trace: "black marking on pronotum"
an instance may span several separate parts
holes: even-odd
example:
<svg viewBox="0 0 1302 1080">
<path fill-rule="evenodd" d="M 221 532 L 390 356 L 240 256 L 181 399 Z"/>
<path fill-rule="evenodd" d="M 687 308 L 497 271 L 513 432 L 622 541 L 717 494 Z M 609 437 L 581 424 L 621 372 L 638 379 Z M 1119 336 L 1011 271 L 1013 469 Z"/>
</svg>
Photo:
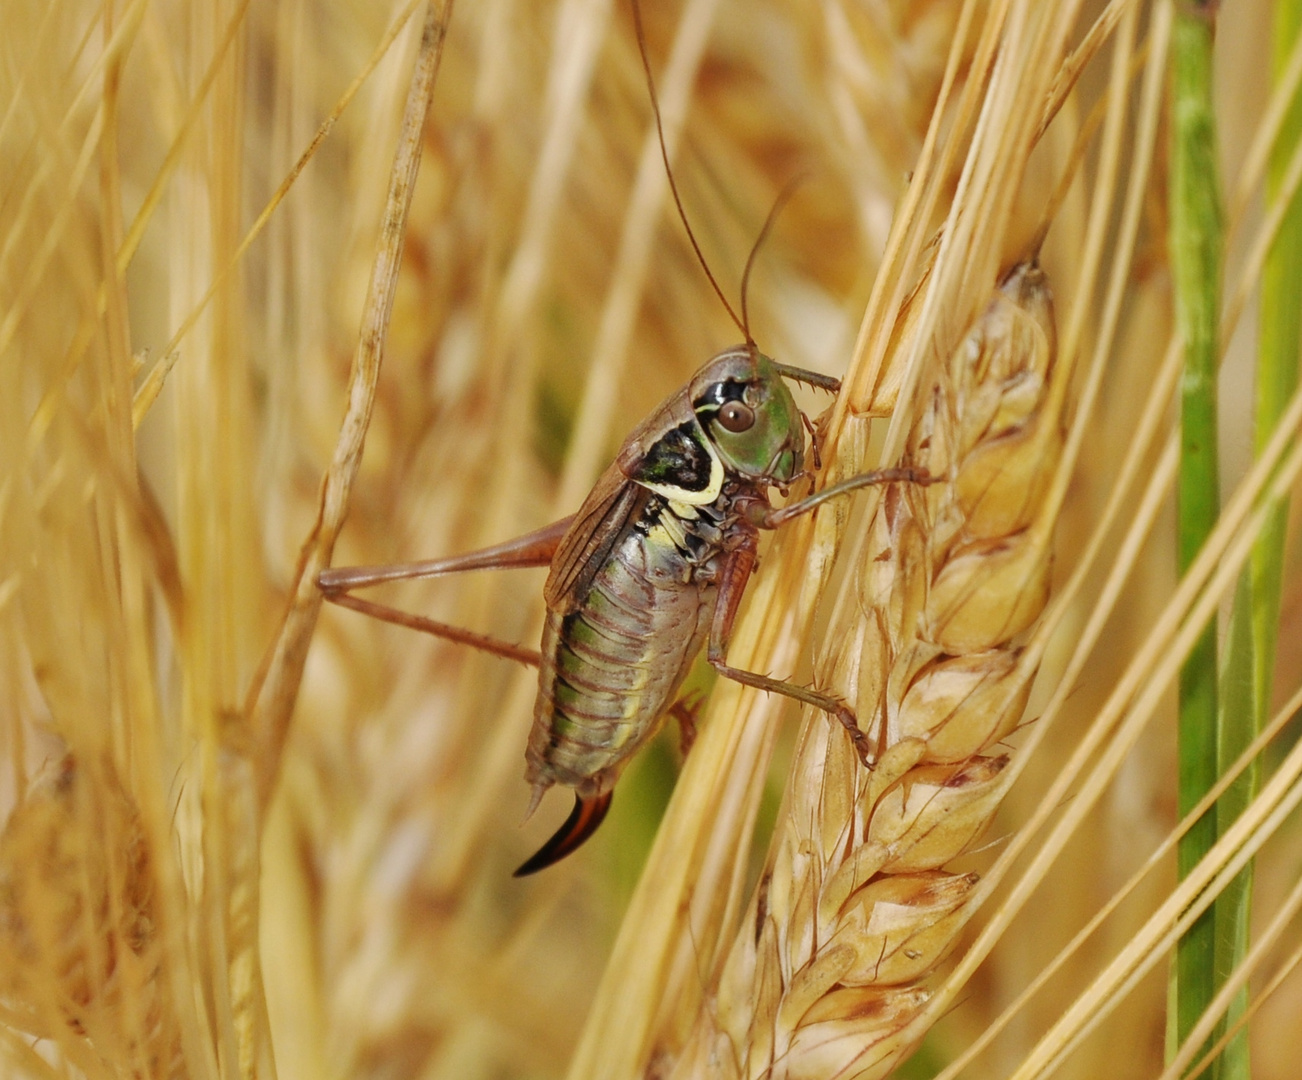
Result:
<svg viewBox="0 0 1302 1080">
<path fill-rule="evenodd" d="M 653 443 L 640 463 L 634 478 L 641 482 L 676 488 L 689 492 L 703 492 L 710 486 L 713 460 L 707 449 L 702 445 L 699 428 L 694 422 L 688 422 L 671 429 Z"/>
<path fill-rule="evenodd" d="M 706 412 L 717 412 L 727 401 L 743 401 L 748 384 L 732 379 L 711 385 L 706 392 L 696 399 L 693 403 L 693 410 L 699 414 Z"/>
</svg>

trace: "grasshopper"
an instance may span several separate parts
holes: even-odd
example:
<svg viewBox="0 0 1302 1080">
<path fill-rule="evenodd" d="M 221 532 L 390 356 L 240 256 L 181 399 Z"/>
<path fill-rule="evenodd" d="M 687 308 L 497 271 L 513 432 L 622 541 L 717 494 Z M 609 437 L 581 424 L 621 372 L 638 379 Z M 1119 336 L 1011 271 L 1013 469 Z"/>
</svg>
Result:
<svg viewBox="0 0 1302 1080">
<path fill-rule="evenodd" d="M 632 432 L 575 514 L 517 539 L 459 556 L 396 566 L 329 569 L 317 579 L 326 600 L 539 668 L 539 686 L 526 753 L 526 780 L 533 788 L 530 815 L 553 784 L 573 788 L 576 802 L 566 822 L 514 875 L 529 875 L 567 856 L 591 836 L 606 815 L 617 779 L 634 754 L 653 736 L 671 711 L 686 719 L 675 697 L 702 646 L 714 671 L 729 679 L 815 706 L 841 721 L 865 764 L 869 761 L 869 740 L 844 702 L 815 690 L 728 665 L 728 640 L 748 581 L 756 565 L 759 535 L 854 489 L 890 482 L 931 483 L 926 470 L 902 466 L 864 473 L 778 509 L 770 505 L 769 489 L 786 490 L 804 475 L 807 419 L 797 407 L 786 380 L 837 393 L 841 385 L 833 378 L 780 363 L 759 351 L 749 331 L 745 300 L 749 267 L 782 201 L 771 212 L 742 277 L 742 319 L 738 319 L 704 260 L 678 195 L 661 131 L 661 147 L 674 200 L 701 265 L 746 342 L 718 353 Z M 544 589 L 546 613 L 540 650 L 536 651 L 383 606 L 353 595 L 354 590 L 383 582 L 485 569 L 545 566 L 551 568 Z M 662 127 L 637 6 L 633 8 L 657 128 Z"/>
<path fill-rule="evenodd" d="M 385 567 L 331 568 L 317 579 L 326 598 L 341 605 L 539 667 L 539 686 L 526 753 L 526 780 L 534 787 L 530 814 L 548 788 L 558 783 L 575 789 L 575 806 L 563 826 L 515 874 L 530 875 L 572 852 L 597 829 L 608 809 L 615 783 L 630 759 L 659 729 L 702 645 L 711 666 L 723 677 L 818 707 L 841 721 L 865 764 L 869 759 L 869 740 L 844 702 L 810 689 L 727 664 L 729 634 L 757 558 L 759 530 L 773 529 L 829 499 L 869 485 L 893 482 L 930 483 L 925 470 L 903 466 L 864 473 L 778 509 L 769 504 L 769 488 L 785 489 L 804 474 L 806 422 L 784 380 L 795 380 L 833 391 L 837 380 L 776 362 L 749 343 L 721 351 L 634 430 L 575 515 L 503 544 L 449 558 Z M 546 615 L 539 652 L 387 608 L 352 595 L 352 590 L 384 582 L 470 570 L 550 566 L 544 592 Z"/>
</svg>

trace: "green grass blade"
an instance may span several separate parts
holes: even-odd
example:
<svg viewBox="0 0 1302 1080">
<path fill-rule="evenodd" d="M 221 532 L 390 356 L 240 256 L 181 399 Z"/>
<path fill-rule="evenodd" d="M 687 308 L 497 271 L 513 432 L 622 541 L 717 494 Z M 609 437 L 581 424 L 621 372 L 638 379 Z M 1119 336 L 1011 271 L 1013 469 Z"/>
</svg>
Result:
<svg viewBox="0 0 1302 1080">
<path fill-rule="evenodd" d="M 1281 597 L 1287 503 L 1274 507 L 1254 550 L 1236 596 L 1223 690 L 1219 762 L 1222 769 L 1235 759 L 1266 722 L 1270 712 Z M 1256 383 L 1255 441 L 1258 452 L 1274 431 L 1283 408 L 1297 386 L 1302 304 L 1302 201 L 1294 197 L 1269 254 L 1262 280 L 1261 323 Z M 1248 950 L 1252 892 L 1252 866 L 1247 867 L 1218 900 L 1215 907 L 1217 972 L 1227 973 L 1242 962 Z M 1281 78 L 1302 23 L 1302 1 L 1278 0 L 1275 6 L 1272 52 L 1275 79 Z M 1273 151 L 1267 181 L 1268 200 L 1276 200 L 1287 165 L 1302 132 L 1302 102 L 1294 98 Z M 1221 799 L 1217 808 L 1217 829 L 1224 832 L 1256 795 L 1260 775 L 1256 764 Z M 1216 1080 L 1251 1080 L 1251 1067 L 1246 1030 L 1228 1044 L 1216 1071 Z M 1248 1007 L 1246 989 L 1232 1003 L 1227 1020 L 1232 1021 Z"/>
<path fill-rule="evenodd" d="M 1213 20 L 1208 8 L 1185 5 L 1177 10 L 1172 39 L 1172 151 L 1170 188 L 1171 256 L 1177 321 L 1186 347 L 1182 389 L 1182 441 L 1178 496 L 1178 565 L 1182 574 L 1196 556 L 1219 515 L 1217 412 L 1217 348 L 1223 238 L 1217 171 L 1212 89 Z M 1188 658 L 1180 677 L 1178 807 L 1185 814 L 1215 782 L 1217 761 L 1217 677 L 1215 624 L 1208 626 Z M 1214 921 L 1210 910 L 1185 934 L 1178 945 L 1174 972 L 1172 1034 L 1177 1045 L 1190 1031 L 1214 994 Z M 1179 843 L 1179 874 L 1184 877 L 1214 842 L 1216 821 L 1209 813 Z"/>
<path fill-rule="evenodd" d="M 1260 604 L 1251 567 L 1241 575 L 1236 592 L 1226 644 L 1224 668 L 1220 684 L 1221 704 L 1219 724 L 1218 773 L 1230 766 L 1255 735 L 1263 721 L 1254 677 L 1258 667 L 1257 614 Z M 1218 987 L 1247 952 L 1253 866 L 1249 864 L 1217 899 L 1214 906 L 1216 983 Z M 1216 805 L 1217 834 L 1224 832 L 1255 795 L 1259 781 L 1256 765 L 1243 773 Z M 1223 1051 L 1211 1073 L 1213 1080 L 1250 1080 L 1247 1037 L 1236 1037 Z M 1246 991 L 1240 993 L 1213 1035 L 1213 1040 L 1222 1037 L 1228 1020 L 1239 1014 L 1247 1003 Z"/>
<path fill-rule="evenodd" d="M 1258 452 L 1270 440 L 1281 414 L 1298 386 L 1299 345 L 1302 323 L 1302 198 L 1294 195 L 1265 267 L 1262 287 L 1261 336 L 1257 380 L 1255 441 Z M 1255 549 L 1251 565 L 1255 597 L 1253 629 L 1257 657 L 1253 682 L 1259 703 L 1259 723 L 1264 723 L 1269 711 L 1279 617 L 1288 505 L 1284 501 L 1274 508 Z M 1295 95 L 1272 155 L 1268 180 L 1268 197 L 1276 199 L 1290 158 L 1302 137 L 1302 99 Z M 1302 0 L 1276 0 L 1273 53 L 1276 78 L 1281 75 L 1302 27 Z"/>
</svg>

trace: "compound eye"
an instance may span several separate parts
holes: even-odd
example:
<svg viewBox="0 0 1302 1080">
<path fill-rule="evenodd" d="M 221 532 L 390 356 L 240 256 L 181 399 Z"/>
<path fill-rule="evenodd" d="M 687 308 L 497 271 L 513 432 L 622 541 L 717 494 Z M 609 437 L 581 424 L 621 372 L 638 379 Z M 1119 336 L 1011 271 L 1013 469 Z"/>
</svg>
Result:
<svg viewBox="0 0 1302 1080">
<path fill-rule="evenodd" d="M 734 400 L 724 403 L 720 408 L 717 415 L 717 422 L 726 430 L 733 433 L 743 432 L 751 428 L 755 420 L 754 411 L 747 405 L 739 401 Z"/>
</svg>

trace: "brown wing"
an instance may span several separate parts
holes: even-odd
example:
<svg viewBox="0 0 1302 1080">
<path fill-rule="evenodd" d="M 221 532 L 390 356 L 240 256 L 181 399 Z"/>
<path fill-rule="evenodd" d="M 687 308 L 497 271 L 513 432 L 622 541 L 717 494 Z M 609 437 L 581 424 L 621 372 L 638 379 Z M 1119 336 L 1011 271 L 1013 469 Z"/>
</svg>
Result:
<svg viewBox="0 0 1302 1080">
<path fill-rule="evenodd" d="M 545 601 L 549 609 L 565 615 L 576 610 L 587 592 L 592 580 L 648 499 L 652 497 L 650 492 L 625 477 L 614 462 L 599 478 L 567 530 L 553 559 L 544 592 Z"/>
<path fill-rule="evenodd" d="M 686 423 L 695 423 L 695 417 L 688 394 L 681 388 L 668 398 L 630 433 L 621 448 L 616 460 L 622 475 L 628 478 L 636 475 L 647 453 L 668 431 Z"/>
<path fill-rule="evenodd" d="M 695 419 L 687 393 L 679 389 L 662 403 L 627 438 L 616 460 L 602 473 L 566 532 L 554 557 L 544 591 L 545 601 L 549 609 L 564 614 L 574 611 L 585 596 L 592 581 L 631 522 L 653 494 L 627 477 L 636 473 L 648 451 L 667 430 Z"/>
</svg>

